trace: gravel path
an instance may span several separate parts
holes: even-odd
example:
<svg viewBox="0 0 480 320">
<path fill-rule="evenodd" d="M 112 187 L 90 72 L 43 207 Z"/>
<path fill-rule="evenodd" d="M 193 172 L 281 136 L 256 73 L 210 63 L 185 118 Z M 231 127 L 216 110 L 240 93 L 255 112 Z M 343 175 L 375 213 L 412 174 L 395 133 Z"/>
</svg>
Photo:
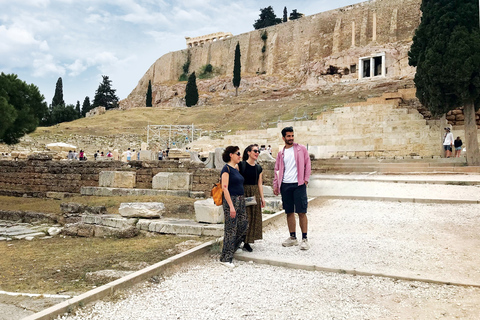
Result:
<svg viewBox="0 0 480 320">
<path fill-rule="evenodd" d="M 432 284 L 415 281 L 399 281 L 394 279 L 299 270 L 235 261 L 237 268 L 230 270 L 218 263 L 218 255 L 198 259 L 181 267 L 180 271 L 165 277 L 159 284 L 149 283 L 126 292 L 125 298 L 113 301 L 100 301 L 78 312 L 75 316 L 64 316 L 62 320 L 101 319 L 285 319 L 480 319 L 480 288 Z M 376 272 L 416 277 L 427 277 L 442 280 L 479 283 L 480 214 L 479 205 L 449 205 L 347 200 L 316 200 L 311 203 L 309 213 L 309 236 L 312 247 L 309 251 L 300 251 L 298 247 L 284 248 L 279 244 L 288 236 L 284 220 L 266 230 L 264 240 L 254 243 L 254 252 L 241 254 L 274 259 L 285 259 L 328 267 Z"/>
<path fill-rule="evenodd" d="M 196 263 L 184 266 L 183 270 L 167 278 L 159 284 L 148 284 L 139 289 L 126 293 L 126 298 L 115 302 L 99 302 L 88 308 L 79 310 L 77 315 L 61 317 L 62 320 L 99 319 L 107 320 L 156 319 L 400 319 L 430 319 L 447 318 L 478 319 L 480 315 L 477 305 L 480 300 L 480 289 L 428 284 L 417 282 L 403 282 L 385 278 L 353 276 L 319 272 L 314 272 L 240 262 L 234 270 L 230 270 L 220 265 L 214 257 Z"/>
<path fill-rule="evenodd" d="M 480 257 L 479 253 L 480 243 L 480 205 L 458 204 L 454 205 L 387 202 L 352 200 L 314 200 L 309 211 L 309 242 L 313 248 L 304 252 L 295 247 L 283 248 L 280 243 L 289 236 L 285 221 L 277 228 L 272 228 L 264 233 L 264 240 L 256 242 L 252 253 L 242 253 L 242 255 L 271 259 L 285 259 L 330 268 L 346 269 L 412 277 L 430 278 L 440 280 L 480 284 Z"/>
<path fill-rule="evenodd" d="M 451 185 L 429 184 L 417 184 L 413 183 L 409 184 L 399 183 L 377 182 L 323 180 L 322 176 L 316 175 L 311 180 L 308 186 L 308 192 L 309 196 L 326 196 L 331 195 L 354 196 L 394 197 L 401 198 L 415 198 L 438 199 L 450 199 L 454 200 L 459 199 L 480 201 L 480 185 L 476 186 Z"/>
</svg>

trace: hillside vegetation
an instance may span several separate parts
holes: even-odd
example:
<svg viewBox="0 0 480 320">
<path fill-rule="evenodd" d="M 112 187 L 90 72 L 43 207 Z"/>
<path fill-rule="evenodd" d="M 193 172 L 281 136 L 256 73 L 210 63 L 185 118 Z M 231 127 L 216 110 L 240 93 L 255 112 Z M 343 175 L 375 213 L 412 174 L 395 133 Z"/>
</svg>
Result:
<svg viewBox="0 0 480 320">
<path fill-rule="evenodd" d="M 270 127 L 278 120 L 288 120 L 306 115 L 310 119 L 314 119 L 323 111 L 352 102 L 363 101 L 372 96 L 380 96 L 383 92 L 396 90 L 409 84 L 408 81 L 383 82 L 379 81 L 360 88 L 354 84 L 334 90 L 312 92 L 289 89 L 247 92 L 238 96 L 216 97 L 203 106 L 185 107 L 177 107 L 135 108 L 127 110 L 111 110 L 102 115 L 80 119 L 50 127 L 40 127 L 30 136 L 36 140 L 55 136 L 56 140 L 74 136 L 108 136 L 122 134 L 130 134 L 142 136 L 146 136 L 146 125 L 189 125 L 193 124 L 197 127 L 210 132 L 234 132 L 238 130 L 251 130 Z"/>
</svg>

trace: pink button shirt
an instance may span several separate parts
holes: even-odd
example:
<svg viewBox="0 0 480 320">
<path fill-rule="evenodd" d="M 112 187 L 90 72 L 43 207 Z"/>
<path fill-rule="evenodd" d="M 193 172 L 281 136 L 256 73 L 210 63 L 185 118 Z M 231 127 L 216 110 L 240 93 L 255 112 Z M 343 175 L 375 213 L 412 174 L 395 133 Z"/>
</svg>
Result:
<svg viewBox="0 0 480 320">
<path fill-rule="evenodd" d="M 305 146 L 295 143 L 294 143 L 292 148 L 294 148 L 294 153 L 297 169 L 298 186 L 302 185 L 306 182 L 308 182 L 311 172 L 311 163 L 308 151 Z M 279 190 L 282 182 L 285 169 L 284 164 L 283 158 L 284 154 L 284 147 L 278 154 L 276 160 L 274 171 L 273 188 Z"/>
</svg>

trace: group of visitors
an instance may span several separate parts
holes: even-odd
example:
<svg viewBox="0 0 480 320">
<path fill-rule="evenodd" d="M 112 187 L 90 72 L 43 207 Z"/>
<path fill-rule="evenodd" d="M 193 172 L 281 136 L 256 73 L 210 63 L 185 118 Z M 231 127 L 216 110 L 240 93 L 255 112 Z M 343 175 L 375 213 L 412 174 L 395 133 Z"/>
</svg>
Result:
<svg viewBox="0 0 480 320">
<path fill-rule="evenodd" d="M 454 147 L 455 151 L 454 157 L 460 157 L 462 150 L 463 143 L 459 136 L 454 140 L 453 135 L 450 128 L 446 127 L 444 128 L 445 132 L 443 140 L 443 145 L 445 153 L 445 157 L 449 159 L 452 155 L 453 149 Z"/>
<path fill-rule="evenodd" d="M 106 156 L 106 158 L 111 159 L 113 158 L 113 155 L 109 150 L 106 155 L 105 155 L 103 151 L 101 151 L 97 150 L 94 154 L 94 160 L 103 160 Z"/>
<path fill-rule="evenodd" d="M 78 154 L 76 150 L 69 150 L 68 154 L 67 155 L 67 159 L 69 160 L 73 160 L 86 161 L 87 159 L 83 150 L 80 150 L 80 151 Z"/>
<path fill-rule="evenodd" d="M 220 262 L 224 265 L 231 268 L 235 267 L 233 260 L 233 256 L 243 242 L 243 250 L 250 252 L 254 251 L 251 245 L 256 240 L 262 239 L 262 208 L 266 205 L 263 190 L 263 178 L 262 167 L 256 163 L 260 152 L 258 144 L 251 144 L 241 153 L 238 146 L 227 146 L 222 155 L 222 160 L 226 163 L 221 172 L 221 184 L 223 192 L 223 209 L 225 218 L 224 239 Z M 275 166 L 275 175 L 273 183 L 274 195 L 281 194 L 289 231 L 289 237 L 281 244 L 286 247 L 299 245 L 296 234 L 295 212 L 299 217 L 299 222 L 302 233 L 302 240 L 299 248 L 307 251 L 310 247 L 307 237 L 308 220 L 306 215 L 308 203 L 306 188 L 310 176 L 311 168 L 310 158 L 306 147 L 294 142 L 294 132 L 293 127 L 287 127 L 282 130 L 282 137 L 285 143 L 284 147 L 277 155 Z"/>
</svg>

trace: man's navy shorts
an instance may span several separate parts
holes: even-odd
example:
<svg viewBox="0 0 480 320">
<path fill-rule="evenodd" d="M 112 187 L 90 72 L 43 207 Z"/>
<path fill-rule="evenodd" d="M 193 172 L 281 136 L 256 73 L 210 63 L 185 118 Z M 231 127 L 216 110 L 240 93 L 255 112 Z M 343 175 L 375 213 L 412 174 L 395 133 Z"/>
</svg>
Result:
<svg viewBox="0 0 480 320">
<path fill-rule="evenodd" d="M 307 213 L 308 199 L 307 197 L 306 186 L 305 184 L 298 186 L 298 183 L 282 183 L 280 190 L 284 209 L 286 213 Z"/>
</svg>

